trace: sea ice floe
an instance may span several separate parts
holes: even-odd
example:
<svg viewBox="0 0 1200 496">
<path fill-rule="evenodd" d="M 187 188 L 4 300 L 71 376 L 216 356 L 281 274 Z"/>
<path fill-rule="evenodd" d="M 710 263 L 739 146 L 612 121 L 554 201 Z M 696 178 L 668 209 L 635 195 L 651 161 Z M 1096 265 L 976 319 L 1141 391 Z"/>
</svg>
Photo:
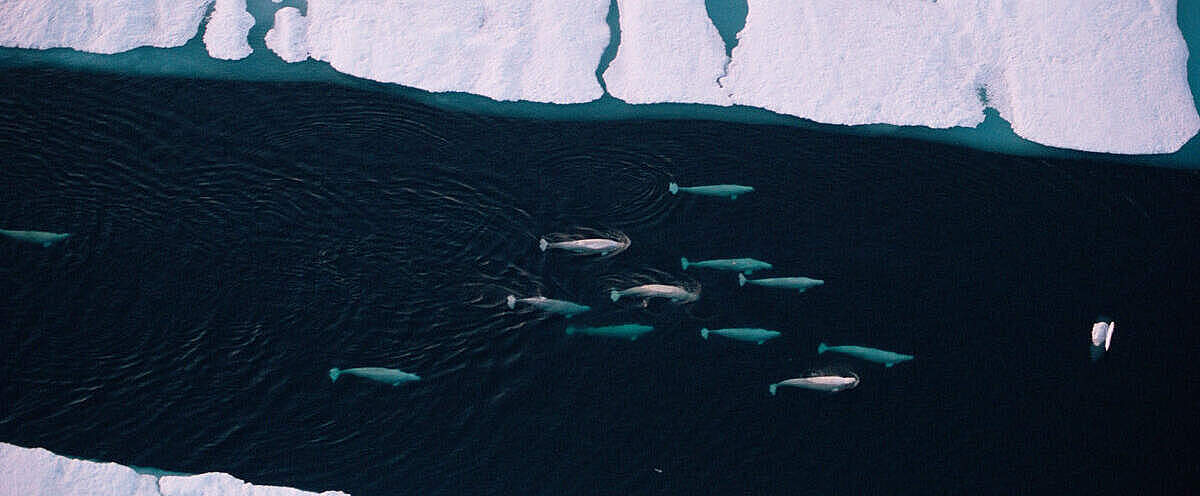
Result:
<svg viewBox="0 0 1200 496">
<path fill-rule="evenodd" d="M 249 31 L 255 25 L 255 19 L 246 9 L 246 0 L 216 0 L 214 8 L 209 20 L 206 25 L 203 40 L 210 57 L 221 59 L 236 60 L 244 58 L 250 55 L 252 51 L 247 39 Z"/>
<path fill-rule="evenodd" d="M 268 48 L 274 52 L 285 61 L 290 63 L 302 61 L 308 59 L 307 32 L 307 20 L 296 7 L 284 7 L 275 12 L 274 19 L 274 26 L 266 33 L 265 42 Z"/>
<path fill-rule="evenodd" d="M 0 46 L 41 49 L 65 47 L 91 53 L 112 54 L 143 46 L 166 47 L 181 46 L 196 35 L 201 21 L 212 0 L 2 0 L 0 4 Z"/>
<path fill-rule="evenodd" d="M 315 493 L 287 487 L 252 485 L 223 472 L 184 476 L 157 476 L 139 473 L 128 467 L 113 463 L 102 463 L 59 456 L 42 448 L 25 448 L 0 442 L 0 495 L 40 496 L 80 495 L 99 496 L 221 496 L 225 495 L 248 496 L 349 496 L 345 493 L 333 491 Z"/>
<path fill-rule="evenodd" d="M 1136 154 L 1173 152 L 1200 130 L 1200 121 L 1186 79 L 1187 48 L 1175 23 L 1174 0 L 1100 0 L 1085 2 L 1034 0 L 943 0 L 935 3 L 925 0 L 750 0 L 747 20 L 723 82 L 735 102 L 828 123 L 849 124 L 884 123 L 935 127 L 972 126 L 982 121 L 984 105 L 995 107 L 1019 136 L 1044 144 L 1090 151 Z"/>
<path fill-rule="evenodd" d="M 603 74 L 607 91 L 615 97 L 630 103 L 681 102 L 730 105 L 729 97 L 716 81 L 724 75 L 728 60 L 723 40 L 707 14 L 704 0 L 674 0 L 665 2 L 650 0 L 617 0 L 620 26 L 620 40 L 615 57 Z"/>
<path fill-rule="evenodd" d="M 541 102 L 576 103 L 591 101 L 603 95 L 594 71 L 609 40 L 609 29 L 605 20 L 610 0 L 476 0 L 472 1 L 416 0 L 400 2 L 384 0 L 309 0 L 307 6 L 308 36 L 307 43 L 311 58 L 326 61 L 339 71 L 377 81 L 397 83 L 435 92 L 457 91 L 474 93 L 498 100 L 524 100 Z"/>
</svg>

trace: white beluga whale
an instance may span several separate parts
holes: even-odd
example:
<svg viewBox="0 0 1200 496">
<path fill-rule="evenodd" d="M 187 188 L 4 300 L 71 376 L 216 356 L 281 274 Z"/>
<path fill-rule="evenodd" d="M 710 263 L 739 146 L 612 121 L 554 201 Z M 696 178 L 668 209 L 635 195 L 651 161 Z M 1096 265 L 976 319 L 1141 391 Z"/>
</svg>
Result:
<svg viewBox="0 0 1200 496">
<path fill-rule="evenodd" d="M 610 292 L 610 299 L 615 302 L 620 300 L 623 297 L 635 297 L 642 298 L 642 306 L 647 306 L 650 298 L 663 298 L 677 304 L 689 303 L 695 301 L 699 298 L 699 291 L 694 292 L 680 286 L 663 284 L 645 284 L 620 290 L 614 289 Z"/>
<path fill-rule="evenodd" d="M 1103 316 L 1099 316 L 1093 324 L 1091 331 L 1091 341 L 1090 354 L 1092 362 L 1098 360 L 1110 349 L 1112 336 L 1115 332 L 1115 322 Z"/>
<path fill-rule="evenodd" d="M 401 371 L 396 369 L 383 368 L 379 367 L 363 367 L 346 369 L 332 368 L 328 372 L 332 382 L 335 382 L 342 374 L 356 376 L 396 386 L 406 382 L 418 381 L 421 379 L 418 375 Z"/>
<path fill-rule="evenodd" d="M 701 328 L 700 333 L 703 338 L 708 339 L 709 334 L 714 334 L 736 340 L 756 343 L 760 345 L 768 340 L 776 338 L 782 334 L 780 332 L 758 328 L 730 328 L 710 330 L 706 328 Z"/>
<path fill-rule="evenodd" d="M 671 194 L 676 195 L 680 193 L 688 193 L 703 196 L 726 197 L 734 201 L 740 195 L 748 194 L 754 191 L 754 187 L 729 184 L 708 185 L 688 187 L 683 187 L 674 182 L 670 182 L 668 188 Z"/>
<path fill-rule="evenodd" d="M 48 247 L 66 239 L 71 235 L 68 233 L 54 233 L 38 231 L 8 230 L 0 229 L 0 235 L 16 240 L 30 243 L 39 244 L 44 247 Z"/>
<path fill-rule="evenodd" d="M 753 285 L 773 288 L 794 289 L 803 292 L 811 288 L 825 284 L 823 280 L 809 278 L 807 277 L 786 277 L 755 279 L 747 279 L 744 274 L 739 274 L 739 286 L 744 286 L 748 284 Z"/>
<path fill-rule="evenodd" d="M 566 301 L 547 298 L 540 296 L 522 298 L 518 298 L 514 295 L 507 295 L 506 302 L 508 308 L 514 309 L 519 302 L 547 312 L 562 315 L 568 318 L 590 310 L 589 306 Z"/>
<path fill-rule="evenodd" d="M 565 333 L 569 335 L 576 334 L 581 334 L 606 337 L 622 338 L 626 338 L 632 341 L 644 334 L 654 330 L 653 326 L 629 323 L 617 325 L 589 327 L 584 327 L 566 326 Z"/>
<path fill-rule="evenodd" d="M 784 386 L 828 392 L 837 392 L 851 389 L 857 386 L 859 382 L 859 377 L 852 374 L 845 375 L 837 374 L 831 374 L 829 375 L 817 375 L 788 379 L 774 384 L 770 384 L 768 390 L 771 395 L 776 395 L 778 386 Z"/>
<path fill-rule="evenodd" d="M 841 346 L 829 346 L 823 342 L 818 345 L 818 354 L 822 354 L 828 351 L 839 353 L 862 359 L 868 361 L 885 365 L 885 367 L 891 367 L 898 363 L 913 360 L 913 356 L 867 347 L 849 345 Z"/>
<path fill-rule="evenodd" d="M 712 269 L 717 270 L 741 272 L 744 274 L 750 274 L 756 271 L 763 270 L 768 270 L 774 267 L 771 264 L 751 258 L 717 259 L 695 262 L 691 262 L 686 258 L 680 258 L 681 264 L 683 270 L 688 270 L 689 267 L 695 267 Z"/>
<path fill-rule="evenodd" d="M 628 240 L 616 240 L 604 238 L 593 238 L 554 242 L 551 242 L 544 238 L 539 239 L 539 248 L 544 252 L 551 249 L 556 249 L 578 254 L 598 254 L 604 256 L 627 249 L 630 244 Z"/>
</svg>

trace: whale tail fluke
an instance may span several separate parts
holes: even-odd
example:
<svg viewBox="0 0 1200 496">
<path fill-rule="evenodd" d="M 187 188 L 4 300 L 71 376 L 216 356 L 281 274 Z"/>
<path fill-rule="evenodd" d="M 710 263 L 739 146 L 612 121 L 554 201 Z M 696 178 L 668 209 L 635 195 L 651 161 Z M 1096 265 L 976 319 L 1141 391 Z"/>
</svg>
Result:
<svg viewBox="0 0 1200 496">
<path fill-rule="evenodd" d="M 516 301 L 515 295 L 511 295 L 511 294 L 506 297 L 506 302 L 507 306 L 511 309 L 515 309 Z"/>
<path fill-rule="evenodd" d="M 739 273 L 738 279 L 739 285 L 739 286 L 743 286 L 747 283 L 747 279 L 744 274 Z"/>
<path fill-rule="evenodd" d="M 687 270 L 689 265 L 689 260 L 685 257 L 681 257 L 680 261 L 681 261 L 682 270 Z"/>
<path fill-rule="evenodd" d="M 336 382 L 341 373 L 341 370 L 337 368 L 331 368 L 329 371 L 329 375 L 331 379 L 331 382 Z"/>
<path fill-rule="evenodd" d="M 707 328 L 702 328 L 700 331 L 700 336 L 701 334 L 702 338 L 707 340 L 710 332 Z"/>
<path fill-rule="evenodd" d="M 828 347 L 824 342 L 820 342 L 818 348 L 818 354 L 822 354 L 826 351 L 827 351 Z"/>
<path fill-rule="evenodd" d="M 549 242 L 544 238 L 540 238 L 539 241 L 539 246 L 540 250 L 544 252 L 548 249 L 549 245 Z"/>
<path fill-rule="evenodd" d="M 679 188 L 678 184 L 674 182 L 670 182 L 668 188 L 670 193 L 674 195 L 678 194 Z"/>
<path fill-rule="evenodd" d="M 777 391 L 777 384 L 772 384 L 770 385 L 769 386 L 769 392 L 772 396 L 776 395 Z"/>
<path fill-rule="evenodd" d="M 615 289 L 610 292 L 610 298 L 613 302 L 617 302 L 621 297 L 621 293 Z"/>
</svg>

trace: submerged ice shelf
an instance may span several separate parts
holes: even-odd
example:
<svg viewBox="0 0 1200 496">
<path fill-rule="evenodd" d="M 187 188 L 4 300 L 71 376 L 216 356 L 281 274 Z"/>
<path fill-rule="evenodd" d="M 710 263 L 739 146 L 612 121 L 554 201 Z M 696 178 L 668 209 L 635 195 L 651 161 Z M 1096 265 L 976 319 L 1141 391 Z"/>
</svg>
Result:
<svg viewBox="0 0 1200 496">
<path fill-rule="evenodd" d="M 210 473 L 195 475 L 155 475 L 136 471 L 132 468 L 114 463 L 102 463 L 65 457 L 40 448 L 26 448 L 0 442 L 0 495 L 44 496 L 73 495 L 116 496 L 210 496 L 227 495 L 250 496 L 349 496 L 345 493 L 336 491 L 317 493 L 286 487 L 253 485 L 224 473 Z"/>
<path fill-rule="evenodd" d="M 748 0 L 745 22 L 730 53 L 709 17 L 722 1 L 686 0 L 664 3 L 645 0 L 412 0 L 309 0 L 300 6 L 266 0 L 106 0 L 16 0 L 0 3 L 0 46 L 36 49 L 67 47 L 108 57 L 75 52 L 0 50 L 0 65 L 51 63 L 144 73 L 261 79 L 312 79 L 361 84 L 344 75 L 431 92 L 414 94 L 425 101 L 473 110 L 556 118 L 695 117 L 810 125 L 794 118 L 849 127 L 850 132 L 894 134 L 954 142 L 1000 151 L 1063 156 L 1063 151 L 1036 145 L 1115 154 L 1170 154 L 1191 140 L 1188 150 L 1167 164 L 1200 166 L 1200 145 L 1193 139 L 1200 125 L 1188 79 L 1188 49 L 1177 21 L 1197 13 L 1177 15 L 1175 0 L 1098 0 L 1092 3 L 1036 0 L 801 0 Z M 615 46 L 605 17 L 615 4 L 620 37 Z M 607 47 L 616 57 L 597 68 Z"/>
</svg>

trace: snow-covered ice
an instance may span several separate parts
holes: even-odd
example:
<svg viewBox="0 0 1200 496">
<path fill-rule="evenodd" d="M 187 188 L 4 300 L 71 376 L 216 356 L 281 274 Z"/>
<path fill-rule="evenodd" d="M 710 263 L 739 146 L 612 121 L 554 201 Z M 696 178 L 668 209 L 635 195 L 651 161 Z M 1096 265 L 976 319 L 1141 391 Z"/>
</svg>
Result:
<svg viewBox="0 0 1200 496">
<path fill-rule="evenodd" d="M 167 47 L 181 46 L 197 34 L 199 25 L 211 0 L 3 0 L 0 3 L 0 46 L 41 49 L 65 47 L 87 52 L 106 54 L 118 53 L 142 46 Z"/>
<path fill-rule="evenodd" d="M 246 0 L 216 0 L 211 16 L 205 27 L 203 39 L 206 49 L 211 57 L 220 59 L 235 60 L 245 58 L 253 52 L 248 42 L 248 33 L 255 23 L 255 19 L 246 9 Z"/>
<path fill-rule="evenodd" d="M 113 463 L 102 463 L 59 456 L 42 448 L 25 448 L 0 442 L 0 496 L 51 496 L 74 495 L 105 496 L 318 496 L 349 496 L 345 493 L 334 491 L 316 493 L 285 487 L 252 485 L 225 473 L 213 473 L 185 476 L 157 476 L 135 472 L 132 468 Z"/>
<path fill-rule="evenodd" d="M 265 34 L 265 42 L 268 48 L 274 52 L 285 61 L 290 63 L 302 61 L 308 59 L 307 32 L 307 20 L 296 7 L 285 7 L 276 11 L 274 15 L 274 26 Z"/>
<path fill-rule="evenodd" d="M 415 0 L 400 2 L 384 0 L 309 0 L 307 4 L 308 45 L 311 58 L 326 61 L 339 71 L 376 81 L 391 82 L 436 92 L 457 91 L 474 93 L 498 100 L 524 100 L 541 102 L 576 103 L 591 101 L 603 95 L 594 71 L 609 40 L 609 29 L 605 20 L 610 0 L 462 0 Z"/>
<path fill-rule="evenodd" d="M 983 98 L 1010 122 L 1017 135 L 1042 144 L 1091 151 L 1134 154 L 1174 152 L 1200 129 L 1200 121 L 1186 79 L 1187 48 L 1175 22 L 1174 0 L 1091 0 L 1087 1 L 1009 0 L 1000 3 L 986 0 L 749 0 L 749 14 L 722 85 L 729 89 L 735 103 L 765 108 L 826 123 L 851 124 L 884 123 L 935 127 L 972 126 L 982 121 Z"/>
<path fill-rule="evenodd" d="M 973 126 L 983 121 L 983 107 L 977 95 L 976 67 L 969 33 L 963 33 L 943 4 L 921 0 L 750 0 L 745 28 L 739 33 L 727 76 L 721 81 L 737 104 L 760 107 L 825 123 L 844 124 L 886 123 L 935 127 Z"/>
<path fill-rule="evenodd" d="M 994 107 L 1020 137 L 1046 145 L 1092 151 L 1129 154 L 1172 153 L 1200 131 L 1200 120 L 1187 80 L 1187 47 L 1176 23 L 1175 0 L 748 0 L 749 13 L 729 58 L 701 0 L 619 0 L 621 43 L 603 78 L 611 95 L 631 103 L 685 102 L 759 107 L 824 123 L 849 124 L 883 123 L 941 128 L 979 125 L 985 107 Z M 496 99 L 581 104 L 603 95 L 595 70 L 609 41 L 608 0 L 308 0 L 305 15 L 292 6 L 278 10 L 266 40 L 268 47 L 289 63 L 314 57 L 349 75 L 437 92 L 468 92 Z M 254 22 L 243 0 L 0 0 L 0 46 L 31 48 L 68 47 L 87 52 L 114 53 L 142 46 L 174 47 L 193 39 L 208 7 L 216 2 L 202 38 L 212 58 L 239 59 L 252 53 L 246 37 Z"/>
<path fill-rule="evenodd" d="M 731 100 L 717 82 L 724 74 L 728 61 L 723 40 L 707 14 L 704 0 L 618 0 L 620 40 L 615 57 L 602 75 L 608 92 L 615 97 L 630 103 L 684 102 L 729 105 Z"/>
</svg>

